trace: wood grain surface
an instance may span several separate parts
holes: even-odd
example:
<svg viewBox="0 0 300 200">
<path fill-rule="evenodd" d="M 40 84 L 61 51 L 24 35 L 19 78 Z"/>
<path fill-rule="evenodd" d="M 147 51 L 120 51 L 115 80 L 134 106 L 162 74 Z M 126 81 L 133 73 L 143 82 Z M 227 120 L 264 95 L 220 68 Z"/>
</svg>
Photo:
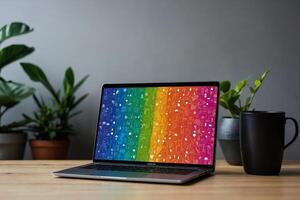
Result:
<svg viewBox="0 0 300 200">
<path fill-rule="evenodd" d="M 182 186 L 157 184 L 108 181 L 91 180 L 56 178 L 51 173 L 55 171 L 70 167 L 88 163 L 91 161 L 0 161 L 0 200 L 13 199 L 51 200 L 70 199 L 74 200 L 81 199 L 94 199 L 101 200 L 120 199 L 124 200 L 163 199 L 179 200 L 206 199 L 234 200 L 257 199 L 273 200 L 280 199 L 300 199 L 300 161 L 286 161 L 282 168 L 282 172 L 280 176 L 260 176 L 246 175 L 241 167 L 230 166 L 223 161 L 217 161 L 216 175 L 192 184 Z"/>
</svg>

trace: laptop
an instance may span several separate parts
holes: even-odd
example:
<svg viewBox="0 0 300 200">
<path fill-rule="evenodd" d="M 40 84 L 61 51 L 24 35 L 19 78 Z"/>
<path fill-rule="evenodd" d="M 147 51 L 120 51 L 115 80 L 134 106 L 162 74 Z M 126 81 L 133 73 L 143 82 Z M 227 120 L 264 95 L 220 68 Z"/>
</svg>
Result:
<svg viewBox="0 0 300 200">
<path fill-rule="evenodd" d="M 54 176 L 63 177 L 143 182 L 182 184 L 201 177 L 206 177 L 214 174 L 218 109 L 219 87 L 219 82 L 188 82 L 184 83 L 142 83 L 120 84 L 103 84 L 102 89 L 94 150 L 92 163 L 54 172 Z"/>
</svg>

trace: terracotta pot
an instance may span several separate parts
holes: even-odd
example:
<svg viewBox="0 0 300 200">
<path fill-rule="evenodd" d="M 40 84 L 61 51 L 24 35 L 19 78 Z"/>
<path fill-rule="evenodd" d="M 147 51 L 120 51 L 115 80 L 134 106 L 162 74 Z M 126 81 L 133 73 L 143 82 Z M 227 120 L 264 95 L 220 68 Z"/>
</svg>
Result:
<svg viewBox="0 0 300 200">
<path fill-rule="evenodd" d="M 62 160 L 66 159 L 68 151 L 70 141 L 67 139 L 63 139 L 65 140 L 30 140 L 30 144 L 32 153 L 32 159 L 37 160 Z"/>
</svg>

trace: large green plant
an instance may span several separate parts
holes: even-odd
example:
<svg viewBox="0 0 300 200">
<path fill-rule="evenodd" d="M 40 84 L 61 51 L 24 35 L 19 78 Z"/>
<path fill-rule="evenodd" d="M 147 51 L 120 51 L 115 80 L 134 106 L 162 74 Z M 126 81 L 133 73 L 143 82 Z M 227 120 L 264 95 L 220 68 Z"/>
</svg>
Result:
<svg viewBox="0 0 300 200">
<path fill-rule="evenodd" d="M 45 103 L 42 97 L 39 100 L 36 95 L 33 96 L 34 100 L 38 107 L 38 111 L 34 112 L 34 116 L 32 117 L 24 115 L 25 119 L 30 121 L 29 129 L 33 132 L 37 133 L 37 139 L 58 139 L 66 137 L 68 134 L 72 133 L 72 127 L 70 124 L 70 119 L 79 114 L 82 111 L 75 111 L 75 109 L 88 95 L 87 93 L 77 98 L 75 94 L 88 77 L 88 74 L 76 83 L 74 73 L 71 67 L 67 68 L 65 72 L 64 78 L 62 82 L 62 89 L 55 89 L 49 81 L 43 70 L 39 67 L 33 64 L 29 63 L 21 63 L 22 66 L 25 72 L 29 77 L 32 81 L 41 83 L 48 91 L 51 95 L 51 105 Z"/>
<path fill-rule="evenodd" d="M 3 47 L 1 47 L 4 41 L 11 38 L 29 33 L 34 30 L 24 23 L 20 22 L 14 22 L 4 26 L 0 30 L 0 133 L 18 132 L 22 132 L 22 125 L 26 124 L 26 120 L 19 121 L 6 124 L 2 124 L 1 121 L 6 112 L 34 93 L 34 89 L 26 86 L 20 83 L 15 82 L 11 80 L 7 80 L 1 75 L 1 71 L 10 64 L 30 54 L 34 51 L 34 47 L 29 47 L 23 44 L 14 44 Z"/>
<path fill-rule="evenodd" d="M 229 111 L 231 117 L 235 118 L 239 117 L 240 112 L 248 111 L 250 108 L 254 98 L 256 94 L 262 85 L 263 82 L 270 70 L 266 70 L 257 80 L 255 80 L 253 85 L 252 86 L 248 86 L 250 94 L 246 99 L 244 104 L 242 104 L 240 97 L 245 88 L 248 84 L 248 80 L 247 79 L 239 81 L 234 88 L 231 88 L 231 82 L 227 80 L 220 83 L 221 94 L 220 97 L 220 105 L 224 108 Z"/>
</svg>

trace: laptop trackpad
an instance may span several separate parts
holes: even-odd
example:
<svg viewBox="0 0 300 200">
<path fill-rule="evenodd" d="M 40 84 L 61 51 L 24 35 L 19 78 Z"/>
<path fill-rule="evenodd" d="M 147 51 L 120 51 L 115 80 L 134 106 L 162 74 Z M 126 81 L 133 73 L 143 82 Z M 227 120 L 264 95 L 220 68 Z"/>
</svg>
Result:
<svg viewBox="0 0 300 200">
<path fill-rule="evenodd" d="M 92 175 L 101 176 L 118 177 L 145 177 L 150 174 L 148 173 L 138 172 L 116 171 L 100 170 L 89 170 L 89 174 Z"/>
</svg>

